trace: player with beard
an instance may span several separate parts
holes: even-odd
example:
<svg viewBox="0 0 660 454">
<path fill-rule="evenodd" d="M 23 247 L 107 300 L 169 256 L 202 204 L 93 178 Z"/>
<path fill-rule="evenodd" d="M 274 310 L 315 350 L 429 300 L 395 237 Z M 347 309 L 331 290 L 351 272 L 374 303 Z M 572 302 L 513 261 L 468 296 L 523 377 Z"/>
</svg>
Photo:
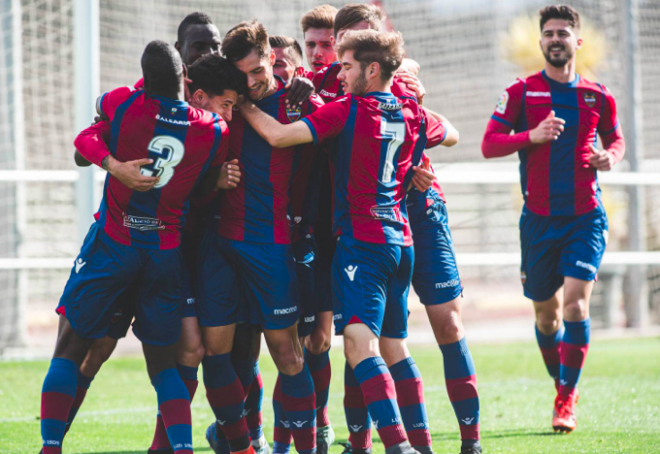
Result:
<svg viewBox="0 0 660 454">
<path fill-rule="evenodd" d="M 525 202 L 520 223 L 520 234 L 522 254 L 521 277 L 525 295 L 533 301 L 536 314 L 536 336 L 548 372 L 555 381 L 556 395 L 552 424 L 555 431 L 570 432 L 576 428 L 575 406 L 578 398 L 577 385 L 588 349 L 590 332 L 589 301 L 607 241 L 608 223 L 601 199 L 597 178 L 597 171 L 608 171 L 623 158 L 625 142 L 618 122 L 614 97 L 602 84 L 588 81 L 575 72 L 575 61 L 583 40 L 580 34 L 580 15 L 570 6 L 556 5 L 540 9 L 541 49 L 546 61 L 544 71 L 515 81 L 502 93 L 484 136 L 482 150 L 486 158 L 502 157 L 518 152 L 520 160 L 521 186 Z M 597 148 L 597 134 L 600 138 L 603 149 Z"/>
<path fill-rule="evenodd" d="M 349 95 L 323 107 L 303 120 L 303 124 L 279 125 L 250 104 L 242 105 L 240 110 L 256 130 L 274 146 L 287 146 L 336 138 L 336 146 L 327 148 L 335 168 L 334 187 L 334 232 L 338 239 L 337 251 L 333 260 L 333 305 L 336 330 L 345 336 L 345 357 L 355 373 L 369 410 L 388 453 L 403 452 L 416 452 L 409 444 L 402 424 L 391 375 L 380 353 L 378 338 L 384 332 L 401 334 L 407 331 L 407 292 L 412 274 L 412 240 L 406 217 L 400 210 L 405 191 L 412 178 L 412 163 L 420 160 L 425 146 L 438 146 L 444 139 L 457 140 L 434 117 L 427 114 L 412 98 L 395 98 L 390 91 L 393 76 L 403 57 L 401 34 L 365 30 L 347 33 L 339 48 L 342 66 L 339 77 Z"/>
<path fill-rule="evenodd" d="M 315 452 L 315 403 L 313 382 L 308 368 L 304 363 L 296 326 L 300 308 L 291 242 L 290 209 L 290 184 L 301 149 L 293 147 L 274 148 L 258 136 L 241 115 L 235 114 L 231 122 L 230 159 L 239 159 L 243 176 L 237 188 L 221 194 L 218 217 L 209 226 L 203 240 L 197 277 L 198 309 L 206 351 L 203 363 L 207 396 L 217 419 L 207 430 L 207 438 L 214 451 L 222 453 L 223 445 L 218 433 L 223 432 L 232 453 L 251 450 L 244 412 L 244 389 L 230 360 L 234 333 L 238 323 L 260 325 L 274 361 L 279 371 L 285 411 L 293 426 L 293 436 L 297 451 L 302 454 Z M 269 45 L 267 32 L 261 23 L 253 21 L 240 23 L 229 31 L 222 42 L 222 54 L 247 76 L 248 97 L 262 107 L 276 122 L 291 123 L 314 111 L 322 103 L 315 95 L 302 104 L 287 108 L 288 91 L 283 80 L 273 75 L 275 56 Z"/>
</svg>

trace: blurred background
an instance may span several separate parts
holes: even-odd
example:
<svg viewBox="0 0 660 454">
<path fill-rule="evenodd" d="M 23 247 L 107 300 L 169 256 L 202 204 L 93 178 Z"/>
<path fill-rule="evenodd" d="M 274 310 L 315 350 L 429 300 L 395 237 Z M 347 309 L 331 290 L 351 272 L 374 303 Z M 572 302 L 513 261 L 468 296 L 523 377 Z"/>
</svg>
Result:
<svg viewBox="0 0 660 454">
<path fill-rule="evenodd" d="M 57 321 L 54 310 L 99 200 L 104 173 L 99 169 L 76 169 L 73 162 L 73 137 L 93 119 L 93 102 L 100 93 L 135 82 L 141 77 L 140 57 L 146 44 L 155 38 L 175 43 L 178 24 L 189 12 L 204 11 L 211 16 L 222 34 L 239 21 L 256 18 L 265 24 L 270 34 L 290 35 L 302 42 L 299 18 L 320 1 L 227 0 L 0 0 L 0 357 L 44 356 L 51 353 Z M 518 221 L 522 204 L 515 156 L 492 163 L 484 160 L 479 149 L 485 126 L 503 89 L 516 79 L 542 69 L 537 11 L 549 3 L 535 0 L 385 0 L 379 3 L 388 16 L 392 27 L 403 32 L 408 56 L 421 64 L 420 78 L 427 90 L 425 104 L 448 117 L 461 133 L 460 145 L 430 153 L 446 196 L 461 276 L 465 284 L 463 315 L 471 340 L 491 341 L 534 337 L 532 304 L 522 296 L 519 267 Z M 627 145 L 626 160 L 600 179 L 610 223 L 609 245 L 592 300 L 592 323 L 604 335 L 656 331 L 660 320 L 660 131 L 660 0 L 586 0 L 568 2 L 582 14 L 585 45 L 578 55 L 579 73 L 604 84 L 615 94 Z M 433 343 L 424 313 L 415 296 L 411 294 L 412 341 Z M 339 8 L 347 2 L 329 1 Z"/>
</svg>

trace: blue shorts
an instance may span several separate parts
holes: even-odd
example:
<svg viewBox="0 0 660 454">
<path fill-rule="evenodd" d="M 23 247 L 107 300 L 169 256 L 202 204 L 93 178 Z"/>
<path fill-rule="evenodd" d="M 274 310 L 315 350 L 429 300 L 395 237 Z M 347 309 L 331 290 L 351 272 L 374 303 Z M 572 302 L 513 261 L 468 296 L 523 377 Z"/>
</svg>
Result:
<svg viewBox="0 0 660 454">
<path fill-rule="evenodd" d="M 316 246 L 313 236 L 310 234 L 292 244 L 292 248 L 296 266 L 295 266 L 298 284 L 299 296 L 301 307 L 301 314 L 298 326 L 298 337 L 305 337 L 311 334 L 316 324 L 316 316 L 317 310 L 315 284 Z"/>
<path fill-rule="evenodd" d="M 545 301 L 552 297 L 563 284 L 565 276 L 588 281 L 595 280 L 606 247 L 608 222 L 606 214 L 601 202 L 593 211 L 577 216 L 544 216 L 533 213 L 524 207 L 520 221 L 520 233 L 522 257 L 521 268 L 521 277 L 525 296 L 537 302 Z"/>
<path fill-rule="evenodd" d="M 60 303 L 74 331 L 83 338 L 104 338 L 122 300 L 118 297 L 128 289 L 134 292 L 135 313 L 134 334 L 145 344 L 166 346 L 174 343 L 179 339 L 181 328 L 181 254 L 179 249 L 157 250 L 138 248 L 121 244 L 111 239 L 98 224 L 94 222 L 88 233 L 64 290 Z"/>
<path fill-rule="evenodd" d="M 363 242 L 345 235 L 338 239 L 332 266 L 333 309 L 336 333 L 341 334 L 347 325 L 355 323 L 364 323 L 379 337 L 386 334 L 390 337 L 405 337 L 401 328 L 401 319 L 407 319 L 407 304 L 401 308 L 402 298 L 397 297 L 396 292 L 409 287 L 413 267 L 405 266 L 406 257 L 412 257 L 411 253 L 404 252 L 405 249 L 413 249 L 394 245 Z M 400 322 L 385 320 L 386 311 L 388 318 L 398 318 Z M 388 327 L 388 333 L 382 332 L 384 327 Z"/>
<path fill-rule="evenodd" d="M 438 196 L 432 196 L 430 200 L 432 204 L 427 207 L 425 198 L 415 199 L 415 203 L 408 203 L 408 213 L 414 241 L 415 257 L 414 271 L 412 281 L 415 291 L 424 305 L 436 305 L 451 301 L 459 297 L 463 290 L 458 271 L 451 233 L 448 224 L 448 216 L 445 203 Z"/>
<path fill-rule="evenodd" d="M 407 305 L 411 281 L 413 274 L 413 265 L 416 260 L 415 252 L 413 247 L 403 247 L 401 250 L 401 259 L 397 273 L 388 286 L 387 300 L 381 333 L 382 337 L 401 339 L 407 338 L 407 326 L 409 314 L 408 305 Z"/>
<path fill-rule="evenodd" d="M 182 299 L 181 298 L 182 309 L 181 318 L 193 317 L 197 317 L 194 293 L 194 283 L 190 281 L 195 271 L 197 252 L 199 241 L 197 236 L 184 232 L 181 238 L 181 243 L 180 248 L 183 261 L 181 271 Z M 120 295 L 118 299 L 117 307 L 114 313 L 106 335 L 111 338 L 118 340 L 125 337 L 134 319 L 136 302 L 139 295 L 139 285 L 135 284 Z"/>
<path fill-rule="evenodd" d="M 184 232 L 181 237 L 181 243 L 180 247 L 183 259 L 181 276 L 182 284 L 182 289 L 183 299 L 182 297 L 183 311 L 182 318 L 193 317 L 197 317 L 195 301 L 195 293 L 193 276 L 195 276 L 196 272 L 198 254 L 200 239 L 199 233 Z"/>
<path fill-rule="evenodd" d="M 291 245 L 254 243 L 227 239 L 212 231 L 204 236 L 199 252 L 198 271 L 196 277 L 197 309 L 200 325 L 209 327 L 222 326 L 243 322 L 258 323 L 265 329 L 271 330 L 288 328 L 296 323 L 300 315 L 299 298 L 294 259 Z"/>
</svg>

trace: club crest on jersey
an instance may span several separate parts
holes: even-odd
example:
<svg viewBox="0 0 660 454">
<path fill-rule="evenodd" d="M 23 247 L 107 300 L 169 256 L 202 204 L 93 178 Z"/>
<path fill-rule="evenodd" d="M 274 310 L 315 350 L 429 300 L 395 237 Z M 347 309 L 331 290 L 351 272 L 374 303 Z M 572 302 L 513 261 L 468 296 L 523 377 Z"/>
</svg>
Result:
<svg viewBox="0 0 660 454">
<path fill-rule="evenodd" d="M 521 271 L 521 280 L 522 284 L 525 284 L 526 280 L 527 277 L 525 272 L 523 271 Z"/>
<path fill-rule="evenodd" d="M 596 102 L 596 96 L 592 93 L 584 93 L 583 96 L 584 101 L 587 106 L 591 108 L 595 106 Z"/>
<path fill-rule="evenodd" d="M 290 107 L 285 110 L 287 117 L 291 123 L 292 123 L 300 119 L 302 115 L 302 110 L 300 107 L 296 106 L 297 107 Z"/>
</svg>

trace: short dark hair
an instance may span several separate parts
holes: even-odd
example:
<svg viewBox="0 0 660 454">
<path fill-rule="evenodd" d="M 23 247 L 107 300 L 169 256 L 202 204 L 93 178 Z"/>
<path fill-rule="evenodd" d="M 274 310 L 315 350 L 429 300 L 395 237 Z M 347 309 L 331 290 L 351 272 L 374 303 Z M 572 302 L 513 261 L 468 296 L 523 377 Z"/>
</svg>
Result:
<svg viewBox="0 0 660 454">
<path fill-rule="evenodd" d="M 314 8 L 303 15 L 300 21 L 303 33 L 305 33 L 309 28 L 324 29 L 334 29 L 335 17 L 338 11 L 334 6 L 327 4 L 323 4 Z"/>
<path fill-rule="evenodd" d="M 231 63 L 223 57 L 216 54 L 208 54 L 203 56 L 188 68 L 188 77 L 193 81 L 189 86 L 191 93 L 201 89 L 210 96 L 222 95 L 225 90 L 231 90 L 235 91 L 239 94 L 245 94 L 247 81 L 246 76 Z"/>
<path fill-rule="evenodd" d="M 303 56 L 302 48 L 298 42 L 293 38 L 288 36 L 280 35 L 277 35 L 269 37 L 269 43 L 271 48 L 280 48 L 286 51 L 288 50 L 287 55 L 291 58 L 291 63 L 297 66 L 302 66 Z"/>
<path fill-rule="evenodd" d="M 334 34 L 336 38 L 339 31 L 362 21 L 367 21 L 372 29 L 379 29 L 384 18 L 381 10 L 377 6 L 369 4 L 348 4 L 341 8 L 337 13 L 334 20 Z"/>
<path fill-rule="evenodd" d="M 141 60 L 141 65 L 143 74 L 145 91 L 149 94 L 154 95 L 170 95 L 177 92 L 183 76 L 183 64 L 180 55 L 173 46 L 165 42 L 158 40 L 154 40 L 147 45 L 143 53 Z"/>
<path fill-rule="evenodd" d="M 579 12 L 570 6 L 564 5 L 550 5 L 539 10 L 540 22 L 540 29 L 542 31 L 545 24 L 552 19 L 557 19 L 566 20 L 572 28 L 579 30 L 581 26 L 580 17 Z"/>
<path fill-rule="evenodd" d="M 351 30 L 347 32 L 338 48 L 338 54 L 341 59 L 346 51 L 350 50 L 354 51 L 353 58 L 360 63 L 360 65 L 363 71 L 369 64 L 375 62 L 379 63 L 381 71 L 381 80 L 385 81 L 389 80 L 400 66 L 404 57 L 403 40 L 402 36 L 400 32 L 382 32 L 374 30 Z"/>
<path fill-rule="evenodd" d="M 185 39 L 185 34 L 188 28 L 195 25 L 213 25 L 213 21 L 211 19 L 206 13 L 200 12 L 193 12 L 186 16 L 180 24 L 178 28 L 177 35 L 177 41 L 181 44 Z"/>
<path fill-rule="evenodd" d="M 228 31 L 223 40 L 221 47 L 222 53 L 230 62 L 236 62 L 244 58 L 252 52 L 256 50 L 260 57 L 266 56 L 270 51 L 267 32 L 264 25 L 253 19 L 252 21 L 245 21 L 240 23 Z"/>
</svg>

